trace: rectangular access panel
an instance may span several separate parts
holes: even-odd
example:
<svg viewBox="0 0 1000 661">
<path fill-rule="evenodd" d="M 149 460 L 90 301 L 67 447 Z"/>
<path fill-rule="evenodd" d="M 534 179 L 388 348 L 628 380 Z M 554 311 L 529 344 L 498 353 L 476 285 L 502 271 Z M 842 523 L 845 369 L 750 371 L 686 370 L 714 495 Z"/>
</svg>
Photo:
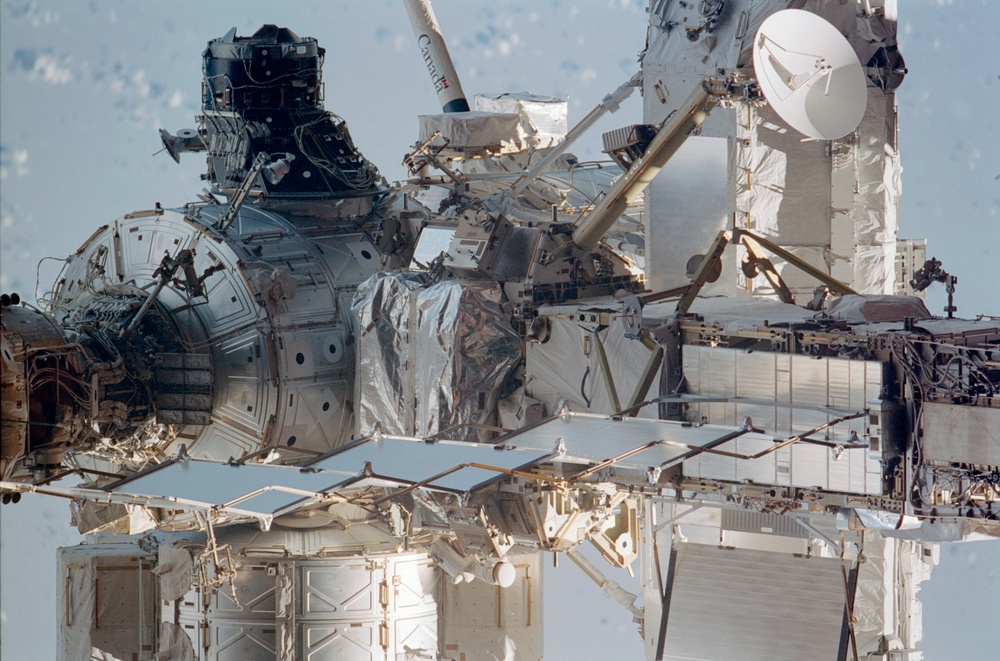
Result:
<svg viewBox="0 0 1000 661">
<path fill-rule="evenodd" d="M 943 465 L 955 463 L 972 464 L 982 466 L 1000 466 L 1000 408 L 993 408 L 924 402 L 921 421 L 923 434 L 922 439 L 922 451 L 924 462 Z"/>
</svg>

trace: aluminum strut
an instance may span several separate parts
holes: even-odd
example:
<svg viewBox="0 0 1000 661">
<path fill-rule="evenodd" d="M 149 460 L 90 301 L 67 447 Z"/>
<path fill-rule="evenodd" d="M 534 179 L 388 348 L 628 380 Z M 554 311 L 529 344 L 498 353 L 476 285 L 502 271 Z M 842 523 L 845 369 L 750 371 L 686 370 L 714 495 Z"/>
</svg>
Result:
<svg viewBox="0 0 1000 661">
<path fill-rule="evenodd" d="M 269 155 L 263 152 L 259 152 L 253 162 L 246 177 L 242 181 L 231 198 L 229 207 L 221 216 L 216 224 L 216 228 L 220 231 L 224 231 L 228 229 L 237 216 L 240 209 L 245 201 L 265 164 L 269 158 Z"/>
</svg>

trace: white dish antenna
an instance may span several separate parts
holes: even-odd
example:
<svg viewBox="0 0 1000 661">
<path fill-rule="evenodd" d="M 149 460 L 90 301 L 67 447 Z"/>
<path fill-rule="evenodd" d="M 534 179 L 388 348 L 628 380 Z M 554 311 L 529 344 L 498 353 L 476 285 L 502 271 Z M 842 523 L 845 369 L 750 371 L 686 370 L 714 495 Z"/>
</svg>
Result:
<svg viewBox="0 0 1000 661">
<path fill-rule="evenodd" d="M 837 139 L 853 131 L 863 118 L 867 103 L 866 83 L 862 68 L 852 47 L 833 25 L 817 15 L 801 10 L 782 10 L 767 18 L 756 33 L 753 48 L 753 64 L 761 91 L 777 114 L 794 129 L 810 137 L 822 139 Z"/>
</svg>

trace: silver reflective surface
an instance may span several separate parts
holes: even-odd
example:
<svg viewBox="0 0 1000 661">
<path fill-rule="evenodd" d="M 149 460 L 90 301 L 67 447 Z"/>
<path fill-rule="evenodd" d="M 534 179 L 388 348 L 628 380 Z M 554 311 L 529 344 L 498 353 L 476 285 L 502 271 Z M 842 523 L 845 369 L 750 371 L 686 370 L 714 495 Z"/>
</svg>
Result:
<svg viewBox="0 0 1000 661">
<path fill-rule="evenodd" d="M 406 483 L 419 483 L 447 472 L 448 474 L 428 481 L 427 486 L 462 492 L 470 491 L 502 476 L 502 471 L 468 466 L 452 471 L 458 467 L 473 463 L 505 470 L 521 469 L 534 465 L 550 454 L 551 450 L 512 449 L 500 446 L 462 442 L 444 441 L 429 443 L 416 439 L 384 437 L 380 439 L 371 438 L 310 465 L 318 469 L 357 473 L 370 463 L 372 473 L 378 476 Z"/>
<path fill-rule="evenodd" d="M 844 621 L 844 585 L 839 558 L 805 557 L 747 549 L 727 549 L 701 544 L 679 544 L 670 595 L 664 659 L 676 660 L 695 658 L 759 658 L 776 659 L 837 658 Z"/>
<path fill-rule="evenodd" d="M 267 465 L 244 465 L 188 460 L 181 460 L 121 484 L 109 490 L 116 493 L 172 499 L 181 504 L 216 507 L 234 503 L 228 510 L 253 516 L 270 516 L 307 498 L 303 494 L 283 492 L 272 487 L 280 487 L 316 493 L 328 491 L 352 479 L 353 475 L 340 473 L 303 471 L 299 468 Z M 238 500 L 263 489 L 271 489 L 242 500 Z"/>
<path fill-rule="evenodd" d="M 701 447 L 734 432 L 740 428 L 715 425 L 694 426 L 686 423 L 635 418 L 616 419 L 586 414 L 563 413 L 522 431 L 515 432 L 505 438 L 504 446 L 554 452 L 561 446 L 565 448 L 565 457 L 593 461 L 601 461 L 613 458 L 652 442 L 663 441 L 681 445 L 658 445 L 641 451 L 618 462 L 619 466 L 636 468 L 659 467 L 696 452 L 682 445 Z M 754 440 L 759 444 L 772 445 L 774 438 L 749 432 L 740 439 Z"/>
<path fill-rule="evenodd" d="M 358 371 L 356 381 L 359 433 L 368 434 L 378 424 L 383 433 L 425 437 L 461 423 L 495 425 L 496 400 L 506 396 L 508 376 L 521 360 L 521 342 L 501 307 L 502 295 L 497 283 L 447 281 L 424 287 L 419 276 L 404 274 L 379 274 L 359 287 L 352 306 L 357 326 Z M 477 440 L 477 430 L 470 425 L 451 436 L 460 440 Z"/>
</svg>

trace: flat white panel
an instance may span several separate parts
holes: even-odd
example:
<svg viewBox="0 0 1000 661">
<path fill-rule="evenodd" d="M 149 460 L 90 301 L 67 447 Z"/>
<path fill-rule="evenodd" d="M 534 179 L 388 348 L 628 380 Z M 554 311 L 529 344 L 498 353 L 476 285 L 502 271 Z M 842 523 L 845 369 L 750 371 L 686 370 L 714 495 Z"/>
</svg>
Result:
<svg viewBox="0 0 1000 661">
<path fill-rule="evenodd" d="M 450 581 L 443 581 L 442 602 L 448 606 L 443 608 L 440 625 L 441 646 L 446 652 L 443 658 L 471 661 L 505 659 L 505 637 L 509 637 L 516 647 L 515 659 L 542 659 L 544 628 L 542 552 L 512 552 L 506 557 L 516 569 L 516 579 L 510 587 L 501 589 L 481 581 L 454 584 Z M 589 585 L 581 585 L 581 589 L 590 589 Z M 589 658 L 584 654 L 578 658 Z"/>
<path fill-rule="evenodd" d="M 411 559 L 392 560 L 390 566 L 390 583 L 393 587 L 391 609 L 393 613 L 399 616 L 413 616 L 423 613 L 436 613 L 437 606 L 435 600 L 438 572 L 433 561 L 425 556 Z"/>
<path fill-rule="evenodd" d="M 258 434 L 262 433 L 268 418 L 273 412 L 273 393 L 269 383 L 270 371 L 268 364 L 269 356 L 264 343 L 264 338 L 258 330 L 252 330 L 213 347 L 213 358 L 217 391 L 213 412 L 214 417 L 225 420 Z"/>
<path fill-rule="evenodd" d="M 190 456 L 199 459 L 226 461 L 230 458 L 240 457 L 260 449 L 261 438 L 258 431 L 241 425 L 235 421 L 231 423 L 225 416 L 213 417 L 213 423 L 205 428 L 201 435 L 193 441 L 182 435 L 178 439 L 185 443 L 190 443 Z"/>
<path fill-rule="evenodd" d="M 854 410 L 863 410 L 868 408 L 868 401 L 879 396 L 881 378 L 877 384 L 868 384 L 867 379 L 868 367 L 871 363 L 864 361 L 850 360 L 850 395 L 847 408 Z M 867 422 L 865 418 L 859 418 L 847 422 L 847 429 L 856 432 L 859 437 L 863 438 Z"/>
<path fill-rule="evenodd" d="M 297 633 L 297 643 L 301 647 L 300 658 L 304 661 L 380 661 L 385 658 L 383 651 L 379 645 L 377 623 L 368 621 L 356 622 L 316 623 L 311 622 L 299 623 L 299 629 Z"/>
<path fill-rule="evenodd" d="M 850 361 L 846 360 L 828 360 L 828 391 L 829 395 L 828 404 L 833 407 L 842 408 L 846 408 L 850 405 L 851 397 L 851 386 Z"/>
<path fill-rule="evenodd" d="M 829 482 L 827 464 L 830 453 L 830 448 L 824 446 L 804 444 L 799 443 L 792 446 L 792 485 L 802 487 L 816 487 L 826 489 Z"/>
<path fill-rule="evenodd" d="M 777 354 L 776 359 L 776 402 L 790 405 L 793 400 L 791 365 L 791 356 L 786 354 Z M 776 407 L 776 424 L 775 431 L 780 430 L 791 430 L 793 409 L 784 407 Z"/>
<path fill-rule="evenodd" d="M 737 407 L 731 404 L 716 402 L 701 405 L 700 409 L 701 415 L 706 417 L 707 421 L 715 425 L 726 425 L 735 426 L 737 423 Z M 699 418 L 695 416 L 696 421 Z"/>
<path fill-rule="evenodd" d="M 545 449 L 523 448 L 524 449 L 465 442 L 441 441 L 429 443 L 416 439 L 385 437 L 381 439 L 368 439 L 339 451 L 311 465 L 314 468 L 358 473 L 369 463 L 374 475 L 408 483 L 422 482 L 464 464 L 475 463 L 503 469 L 518 469 L 533 465 L 551 453 L 554 443 Z M 457 491 L 468 491 L 502 476 L 502 472 L 474 467 L 465 467 L 431 481 L 427 485 Z"/>
<path fill-rule="evenodd" d="M 286 386 L 283 410 L 284 417 L 280 419 L 281 430 L 277 435 L 277 444 L 290 445 L 296 448 L 324 452 L 331 450 L 343 439 L 349 438 L 353 428 L 353 413 L 344 403 L 350 401 L 352 384 L 334 377 L 325 377 L 310 383 L 293 383 Z"/>
<path fill-rule="evenodd" d="M 273 621 L 275 614 L 275 576 L 268 573 L 268 563 L 243 563 L 234 580 L 237 602 L 233 601 L 231 593 L 227 590 L 219 590 L 212 593 L 212 605 L 214 612 L 238 619 Z"/>
<path fill-rule="evenodd" d="M 792 363 L 793 401 L 799 405 L 828 406 L 828 392 L 827 361 L 800 355 L 793 355 Z"/>
<path fill-rule="evenodd" d="M 527 430 L 516 432 L 506 437 L 505 445 L 552 452 L 560 443 L 565 447 L 566 456 L 598 461 L 618 456 L 627 451 L 654 441 L 669 441 L 674 443 L 702 447 L 739 429 L 715 425 L 694 426 L 679 422 L 631 418 L 617 419 L 585 414 L 564 414 L 547 420 Z M 690 449 L 673 445 L 658 445 L 637 453 L 619 462 L 621 466 L 638 468 L 657 467 L 695 453 Z M 769 443 L 774 440 L 769 436 L 750 433 L 743 438 L 755 438 Z"/>
<path fill-rule="evenodd" d="M 855 450 L 850 450 L 842 452 L 838 459 L 831 449 L 827 448 L 828 488 L 834 491 L 851 491 L 852 457 L 857 451 Z M 861 466 L 862 470 L 858 475 L 863 475 L 863 463 Z M 867 453 L 867 450 L 861 451 Z"/>
<path fill-rule="evenodd" d="M 862 411 L 880 393 L 882 366 L 879 362 L 829 358 L 818 359 L 808 356 L 745 351 L 726 348 L 684 347 L 684 364 L 691 392 L 703 395 L 732 396 L 775 403 L 735 403 L 715 402 L 690 405 L 692 420 L 705 415 L 714 424 L 741 425 L 745 417 L 750 416 L 754 424 L 779 438 L 804 433 L 826 424 L 840 414 L 816 409 L 833 407 L 846 412 Z M 707 456 L 685 462 L 685 475 L 717 479 L 763 481 L 785 486 L 816 487 L 850 493 L 880 493 L 881 467 L 862 450 L 848 450 L 836 461 L 829 447 L 803 444 L 796 445 L 777 452 L 775 456 L 754 461 L 755 466 L 745 466 L 746 461 Z M 860 418 L 840 423 L 829 430 L 815 434 L 814 439 L 847 444 L 851 430 L 863 437 L 865 419 Z M 736 443 L 720 446 L 723 450 L 735 451 Z"/>
<path fill-rule="evenodd" d="M 878 387 L 879 383 L 869 384 L 867 378 L 868 368 L 872 363 L 865 361 L 850 360 L 850 379 L 851 383 L 850 396 L 848 407 L 857 410 L 867 408 L 867 403 L 870 398 L 866 392 L 873 386 Z M 878 395 L 877 390 L 871 398 Z"/>
<path fill-rule="evenodd" d="M 150 274 L 158 267 L 166 252 L 174 257 L 181 249 L 189 247 L 193 228 L 184 222 L 177 222 L 174 213 L 155 218 L 145 218 L 125 220 L 120 231 L 122 255 L 122 261 L 128 275 Z M 168 222 L 160 224 L 161 219 Z"/>
<path fill-rule="evenodd" d="M 736 393 L 739 397 L 759 399 L 775 399 L 777 375 L 776 354 L 761 351 L 755 352 L 733 351 L 736 363 Z"/>
<path fill-rule="evenodd" d="M 789 446 L 776 451 L 776 463 L 775 467 L 776 471 L 776 484 L 783 486 L 792 486 L 792 448 Z"/>
<path fill-rule="evenodd" d="M 866 464 L 865 483 L 865 489 L 867 493 L 874 494 L 878 494 L 882 493 L 882 471 L 879 463 L 869 459 Z"/>
<path fill-rule="evenodd" d="M 750 418 L 754 427 L 770 431 L 776 430 L 777 416 L 778 407 L 772 405 L 760 404 L 739 404 L 735 406 L 735 419 L 732 424 L 742 425 L 743 421 L 746 417 Z"/>
<path fill-rule="evenodd" d="M 748 460 L 737 460 L 736 464 L 738 481 L 749 480 L 758 484 L 774 484 L 776 480 L 776 453 L 773 452 L 758 459 Z M 773 442 L 767 440 L 739 438 L 736 442 L 736 452 L 743 455 L 752 455 L 765 450 L 773 446 Z"/>
<path fill-rule="evenodd" d="M 702 347 L 696 346 L 684 346 L 682 352 L 682 367 L 688 386 L 692 392 L 701 392 L 703 380 L 701 372 L 701 368 L 703 359 L 703 352 Z"/>
<path fill-rule="evenodd" d="M 181 460 L 130 480 L 110 489 L 114 493 L 134 494 L 139 497 L 143 496 L 173 499 L 180 502 L 212 507 L 229 503 L 261 489 L 274 486 L 281 486 L 313 492 L 328 491 L 345 482 L 353 476 L 329 472 L 306 472 L 294 467 L 249 464 L 242 465 L 191 460 Z M 230 507 L 231 511 L 253 515 L 270 515 L 305 499 L 303 495 L 272 491 L 267 491 Z"/>
<path fill-rule="evenodd" d="M 360 620 L 376 618 L 378 605 L 378 581 L 375 573 L 367 569 L 365 560 L 359 559 L 329 565 L 321 564 L 314 566 L 310 564 L 300 565 L 297 583 L 299 590 L 297 605 L 299 619 L 312 621 L 347 620 Z"/>
<path fill-rule="evenodd" d="M 826 424 L 834 417 L 820 411 L 805 409 L 795 409 L 792 413 L 792 427 L 789 431 L 793 434 L 803 434 Z M 817 438 L 823 439 L 823 432 L 820 432 Z"/>
<path fill-rule="evenodd" d="M 437 615 L 435 611 L 428 615 L 391 619 L 390 623 L 394 645 L 397 650 L 437 650 L 438 630 Z"/>
<path fill-rule="evenodd" d="M 378 253 L 368 248 L 362 247 L 356 251 L 360 257 L 360 250 L 366 250 L 372 257 L 358 260 L 352 247 L 358 244 L 348 243 L 345 237 L 339 236 L 335 238 L 325 238 L 317 239 L 316 243 L 321 249 L 331 272 L 338 283 L 358 283 L 370 276 L 380 260 Z"/>
<path fill-rule="evenodd" d="M 863 461 L 864 470 L 859 472 L 862 476 L 864 493 L 875 494 L 882 494 L 882 466 L 880 462 L 865 450 L 858 450 L 856 455 L 851 456 L 861 456 Z"/>
<path fill-rule="evenodd" d="M 217 274 L 204 284 L 209 304 L 198 309 L 203 315 L 206 325 L 210 330 L 219 332 L 230 329 L 240 324 L 251 320 L 251 310 L 257 310 L 247 290 L 245 282 L 228 269 Z"/>
<path fill-rule="evenodd" d="M 702 379 L 704 384 L 712 389 L 713 394 L 733 396 L 737 394 L 736 380 L 737 382 L 736 359 L 737 352 L 732 350 L 723 351 L 705 351 L 702 355 Z"/>
<path fill-rule="evenodd" d="M 868 454 L 867 450 L 850 450 L 844 453 L 850 461 L 850 472 L 848 488 L 845 490 L 856 493 L 867 493 L 866 477 L 868 468 Z"/>
<path fill-rule="evenodd" d="M 236 624 L 224 623 L 215 624 L 211 620 L 208 624 L 213 635 L 212 648 L 215 653 L 214 659 L 218 661 L 266 661 L 276 658 L 275 643 L 275 636 L 276 628 L 273 620 L 266 622 L 240 623 Z"/>
<path fill-rule="evenodd" d="M 646 191 L 647 229 L 647 283 L 654 291 L 687 284 L 685 266 L 690 256 L 704 253 L 718 232 L 724 228 L 729 211 L 728 168 L 728 139 L 701 136 L 688 139 L 665 166 Z"/>
<path fill-rule="evenodd" d="M 882 381 L 882 370 L 883 366 L 881 362 L 867 361 L 865 363 L 865 378 L 866 386 L 870 388 L 874 387 L 876 389 L 875 393 L 869 391 L 869 397 L 873 398 Z"/>
<path fill-rule="evenodd" d="M 684 462 L 683 472 L 687 476 L 691 477 L 732 481 L 736 480 L 737 471 L 736 467 L 737 459 L 716 454 L 704 453 Z"/>
</svg>

